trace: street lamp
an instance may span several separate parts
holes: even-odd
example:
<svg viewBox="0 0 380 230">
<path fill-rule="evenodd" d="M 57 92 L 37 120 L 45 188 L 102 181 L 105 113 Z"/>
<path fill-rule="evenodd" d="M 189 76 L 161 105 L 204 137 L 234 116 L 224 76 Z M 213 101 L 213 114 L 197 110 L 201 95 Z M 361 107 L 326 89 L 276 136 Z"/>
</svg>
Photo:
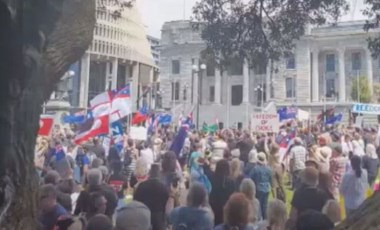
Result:
<svg viewBox="0 0 380 230">
<path fill-rule="evenodd" d="M 191 85 L 192 91 L 192 100 L 193 100 L 194 82 L 194 76 L 196 73 L 198 78 L 197 85 L 197 107 L 197 112 L 196 116 L 197 122 L 197 128 L 199 131 L 199 115 L 200 111 L 201 95 L 201 88 L 202 84 L 201 83 L 203 71 L 205 71 L 207 67 L 205 63 L 204 65 L 203 63 L 200 65 L 199 66 L 194 64 L 192 67 L 192 87 Z"/>
<path fill-rule="evenodd" d="M 262 100 L 263 102 L 263 87 L 260 85 L 259 85 L 255 87 L 254 90 L 256 92 L 261 93 L 257 95 L 261 95 L 260 96 L 259 104 L 261 108 L 263 105 Z"/>
</svg>

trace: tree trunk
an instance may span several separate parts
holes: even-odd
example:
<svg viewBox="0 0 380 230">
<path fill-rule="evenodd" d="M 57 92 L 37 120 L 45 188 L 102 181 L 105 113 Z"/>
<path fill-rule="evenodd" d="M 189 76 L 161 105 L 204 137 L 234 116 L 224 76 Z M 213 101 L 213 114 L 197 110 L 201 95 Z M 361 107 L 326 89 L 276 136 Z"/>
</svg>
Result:
<svg viewBox="0 0 380 230">
<path fill-rule="evenodd" d="M 34 151 L 35 141 L 39 125 L 39 116 L 42 111 L 42 103 L 48 99 L 55 85 L 71 64 L 79 59 L 88 47 L 92 40 L 95 21 L 95 0 L 90 0 L 0 0 L 0 27 L 2 31 L 0 35 L 0 184 L 0 228 L 9 230 L 16 229 L 38 229 L 37 214 L 37 204 L 38 179 L 34 165 Z"/>
<path fill-rule="evenodd" d="M 380 223 L 380 192 L 376 192 L 374 195 L 369 198 L 362 204 L 358 210 L 357 210 L 349 217 L 336 227 L 336 230 L 375 230 L 379 229 Z"/>
</svg>

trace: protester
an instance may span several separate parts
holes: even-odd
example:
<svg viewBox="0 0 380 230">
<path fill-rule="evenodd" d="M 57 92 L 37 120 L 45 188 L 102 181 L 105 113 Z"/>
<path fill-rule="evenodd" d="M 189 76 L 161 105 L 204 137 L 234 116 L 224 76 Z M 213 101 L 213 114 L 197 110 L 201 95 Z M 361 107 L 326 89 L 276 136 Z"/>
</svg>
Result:
<svg viewBox="0 0 380 230">
<path fill-rule="evenodd" d="M 253 149 L 249 152 L 248 162 L 245 164 L 243 172 L 244 172 L 244 176 L 247 177 L 249 176 L 251 170 L 256 166 L 257 162 L 257 152 L 255 148 L 251 148 Z"/>
<path fill-rule="evenodd" d="M 210 205 L 214 213 L 215 217 L 215 225 L 219 225 L 219 224 L 223 223 L 223 208 L 230 196 L 235 190 L 235 185 L 233 181 L 229 178 L 230 172 L 230 166 L 227 160 L 219 160 L 216 165 L 215 172 L 214 174 L 206 164 L 205 171 L 208 177 L 211 181 L 212 188 L 211 192 L 209 196 Z"/>
<path fill-rule="evenodd" d="M 45 184 L 47 185 L 43 185 L 40 189 L 39 196 L 40 197 L 39 201 L 41 213 L 39 217 L 39 220 L 42 225 L 42 229 L 45 230 L 52 230 L 55 225 L 59 217 L 63 216 L 68 214 L 68 213 L 57 201 L 57 195 L 56 188 L 51 184 Z"/>
<path fill-rule="evenodd" d="M 79 146 L 77 150 L 77 154 L 75 160 L 77 165 L 79 169 L 79 174 L 75 180 L 80 183 L 82 183 L 84 182 L 84 178 L 86 178 L 90 163 L 90 161 L 88 157 L 85 152 L 83 147 Z"/>
<path fill-rule="evenodd" d="M 302 170 L 306 168 L 305 163 L 307 159 L 307 152 L 304 146 L 302 146 L 302 140 L 298 137 L 297 136 L 294 140 L 294 145 L 291 149 L 289 155 L 290 153 L 290 170 L 292 173 L 292 175 L 293 189 L 297 189 L 299 186 L 299 175 Z"/>
<path fill-rule="evenodd" d="M 225 142 L 221 133 L 220 132 L 217 136 L 217 137 L 216 141 L 213 142 L 212 147 L 212 159 L 215 163 L 216 162 L 220 160 L 223 159 L 224 150 L 228 148 L 228 146 L 226 142 Z"/>
<path fill-rule="evenodd" d="M 245 163 L 249 162 L 249 154 L 252 149 L 253 149 L 254 145 L 254 144 L 249 133 L 250 132 L 246 132 L 242 135 L 242 139 L 237 143 L 237 148 L 239 148 L 240 152 L 240 160 L 244 162 Z"/>
<path fill-rule="evenodd" d="M 256 198 L 259 199 L 261 212 L 263 219 L 266 219 L 266 215 L 267 205 L 269 194 L 271 190 L 271 186 L 273 173 L 269 166 L 267 166 L 267 162 L 265 153 L 261 152 L 259 152 L 257 157 L 258 159 L 258 163 L 256 167 L 254 167 L 250 173 L 250 178 L 255 182 L 256 188 Z"/>
<path fill-rule="evenodd" d="M 150 211 L 148 207 L 142 203 L 137 201 L 131 201 L 125 206 L 118 210 L 117 209 L 116 218 L 115 230 L 151 230 L 151 215 Z"/>
<path fill-rule="evenodd" d="M 240 192 L 244 194 L 249 201 L 252 207 L 251 206 L 250 220 L 249 218 L 250 223 L 255 223 L 262 220 L 262 215 L 260 207 L 260 203 L 258 199 L 256 197 L 256 187 L 254 183 L 251 179 L 247 178 L 244 178 L 240 185 Z"/>
<path fill-rule="evenodd" d="M 365 154 L 364 150 L 361 145 L 360 145 L 358 141 L 354 140 L 352 142 L 353 151 L 354 155 L 361 157 L 363 157 Z"/>
<path fill-rule="evenodd" d="M 98 214 L 105 214 L 106 212 L 107 205 L 107 201 L 103 194 L 100 192 L 94 192 L 90 194 L 89 199 L 89 206 L 87 214 L 86 212 L 86 217 L 88 220 L 94 216 Z"/>
<path fill-rule="evenodd" d="M 338 202 L 336 200 L 332 199 L 333 200 L 328 200 L 322 210 L 322 213 L 326 215 L 331 221 L 332 222 L 336 225 L 340 223 L 342 219 L 341 214 L 340 206 Z"/>
<path fill-rule="evenodd" d="M 368 182 L 370 186 L 372 186 L 378 174 L 379 170 L 380 162 L 378 156 L 376 152 L 376 147 L 372 144 L 367 144 L 366 151 L 366 155 L 362 158 L 363 164 L 363 168 L 367 170 L 368 174 Z"/>
<path fill-rule="evenodd" d="M 330 230 L 334 229 L 334 225 L 328 217 L 320 212 L 313 210 L 306 210 L 298 219 L 296 225 L 296 229 L 299 230 Z"/>
<path fill-rule="evenodd" d="M 318 182 L 318 172 L 315 168 L 307 167 L 300 173 L 301 184 L 300 188 L 296 190 L 293 196 L 291 203 L 292 206 L 289 217 L 289 225 L 292 226 L 296 223 L 300 215 L 307 210 L 311 209 L 320 212 L 327 201 L 328 197 L 326 193 L 321 190 L 317 188 Z"/>
<path fill-rule="evenodd" d="M 134 193 L 133 198 L 136 201 L 138 201 L 146 205 L 149 209 L 151 213 L 152 230 L 166 230 L 166 217 L 165 212 L 166 206 L 169 196 L 169 192 L 166 186 L 159 179 L 159 170 L 160 166 L 156 164 L 153 164 L 150 171 L 150 175 L 149 179 L 140 183 Z M 154 192 L 154 195 L 151 193 Z"/>
<path fill-rule="evenodd" d="M 177 188 L 180 178 L 180 173 L 181 172 L 177 171 L 178 167 L 177 157 L 175 153 L 171 151 L 167 151 L 163 156 L 161 163 L 162 172 L 161 175 L 161 180 L 169 189 L 173 182 Z"/>
<path fill-rule="evenodd" d="M 209 177 L 207 177 L 204 171 L 205 158 L 204 158 L 200 152 L 197 151 L 192 153 L 189 160 L 190 174 L 190 185 L 195 182 L 201 183 L 206 189 L 210 194 L 212 187 Z M 198 150 L 200 146 L 198 144 L 197 148 Z"/>
<path fill-rule="evenodd" d="M 148 170 L 150 170 L 151 166 L 155 161 L 156 158 L 152 150 L 147 142 L 143 142 L 141 145 L 142 149 L 140 151 L 140 157 L 145 159 L 147 162 L 148 166 Z"/>
<path fill-rule="evenodd" d="M 195 181 L 190 188 L 187 197 L 187 206 L 175 208 L 170 214 L 169 220 L 174 229 L 186 229 L 209 230 L 213 229 L 214 223 L 212 214 L 211 210 L 207 206 L 207 192 L 203 186 Z"/>
<path fill-rule="evenodd" d="M 98 214 L 89 219 L 86 230 L 113 230 L 113 225 L 111 220 L 106 216 L 101 214 Z"/>
<path fill-rule="evenodd" d="M 270 148 L 269 162 L 269 166 L 270 166 L 273 173 L 272 178 L 271 186 L 272 192 L 273 197 L 280 200 L 284 202 L 286 202 L 286 196 L 284 184 L 283 179 L 285 172 L 285 168 L 284 164 L 281 163 L 281 161 L 279 153 L 279 148 L 277 144 L 273 143 Z"/>
<path fill-rule="evenodd" d="M 361 162 L 361 158 L 355 155 L 351 159 L 351 164 L 352 170 L 346 172 L 343 178 L 342 182 L 340 186 L 340 191 L 344 198 L 346 214 L 348 216 L 360 206 L 364 202 L 367 189 L 368 189 L 368 175 L 366 170 L 362 169 Z"/>
<path fill-rule="evenodd" d="M 134 188 L 136 190 L 138 185 L 143 182 L 147 180 L 149 175 L 148 163 L 146 159 L 141 157 L 136 160 L 136 162 L 135 169 L 132 177 L 130 182 L 130 186 Z"/>
<path fill-rule="evenodd" d="M 230 174 L 230 178 L 234 183 L 235 190 L 236 192 L 239 191 L 240 184 L 244 177 L 242 170 L 242 166 L 241 161 L 237 158 L 233 158 L 230 164 L 231 171 Z"/>
<path fill-rule="evenodd" d="M 339 188 L 345 173 L 347 163 L 347 159 L 343 156 L 342 147 L 341 145 L 336 145 L 333 150 L 332 154 L 332 158 L 330 160 L 330 172 L 332 176 L 332 192 L 336 200 L 339 201 Z"/>
<path fill-rule="evenodd" d="M 267 229 L 274 230 L 281 230 L 285 229 L 287 218 L 287 212 L 285 203 L 280 200 L 276 199 L 268 203 L 267 218 L 267 220 L 262 221 L 257 224 L 255 230 L 269 230 Z"/>
<path fill-rule="evenodd" d="M 224 210 L 224 223 L 216 227 L 215 230 L 231 230 L 235 229 L 250 230 L 254 230 L 254 226 L 249 223 L 249 217 L 251 212 L 249 202 L 246 198 L 244 194 L 240 193 L 236 193 L 231 195 L 231 196 L 224 207 L 223 212 Z"/>
</svg>

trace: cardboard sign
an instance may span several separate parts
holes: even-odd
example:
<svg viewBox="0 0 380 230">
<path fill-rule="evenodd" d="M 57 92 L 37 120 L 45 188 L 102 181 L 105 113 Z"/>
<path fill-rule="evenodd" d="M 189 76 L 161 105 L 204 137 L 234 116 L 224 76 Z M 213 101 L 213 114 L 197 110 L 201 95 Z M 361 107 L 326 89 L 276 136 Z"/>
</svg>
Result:
<svg viewBox="0 0 380 230">
<path fill-rule="evenodd" d="M 143 141 L 147 140 L 147 129 L 144 127 L 131 127 L 130 130 L 130 137 L 135 140 L 143 140 Z"/>
<path fill-rule="evenodd" d="M 259 133 L 275 133 L 279 132 L 279 118 L 277 113 L 260 113 L 256 114 L 252 115 L 251 125 L 252 131 Z"/>
<path fill-rule="evenodd" d="M 378 104 L 368 104 L 356 103 L 358 104 L 354 104 L 352 108 L 352 112 L 357 113 L 365 114 L 380 115 L 380 105 Z"/>
</svg>

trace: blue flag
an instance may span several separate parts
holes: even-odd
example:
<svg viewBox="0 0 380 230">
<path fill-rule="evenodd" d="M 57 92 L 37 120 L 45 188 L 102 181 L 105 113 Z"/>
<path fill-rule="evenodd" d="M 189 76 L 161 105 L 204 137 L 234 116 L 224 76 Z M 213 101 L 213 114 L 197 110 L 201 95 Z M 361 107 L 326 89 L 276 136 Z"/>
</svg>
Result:
<svg viewBox="0 0 380 230">
<path fill-rule="evenodd" d="M 343 117 L 343 115 L 344 114 L 340 113 L 338 115 L 331 117 L 327 118 L 325 124 L 328 125 L 332 125 L 338 122 L 342 122 L 341 121 Z"/>
<path fill-rule="evenodd" d="M 169 114 L 163 114 L 159 116 L 158 120 L 158 124 L 167 125 L 169 125 L 172 121 L 172 116 Z"/>
<path fill-rule="evenodd" d="M 183 127 L 181 127 L 179 131 L 175 137 L 172 144 L 170 148 L 170 150 L 176 153 L 176 154 L 178 158 L 180 154 L 185 142 L 185 140 L 187 137 L 187 128 Z"/>
</svg>

